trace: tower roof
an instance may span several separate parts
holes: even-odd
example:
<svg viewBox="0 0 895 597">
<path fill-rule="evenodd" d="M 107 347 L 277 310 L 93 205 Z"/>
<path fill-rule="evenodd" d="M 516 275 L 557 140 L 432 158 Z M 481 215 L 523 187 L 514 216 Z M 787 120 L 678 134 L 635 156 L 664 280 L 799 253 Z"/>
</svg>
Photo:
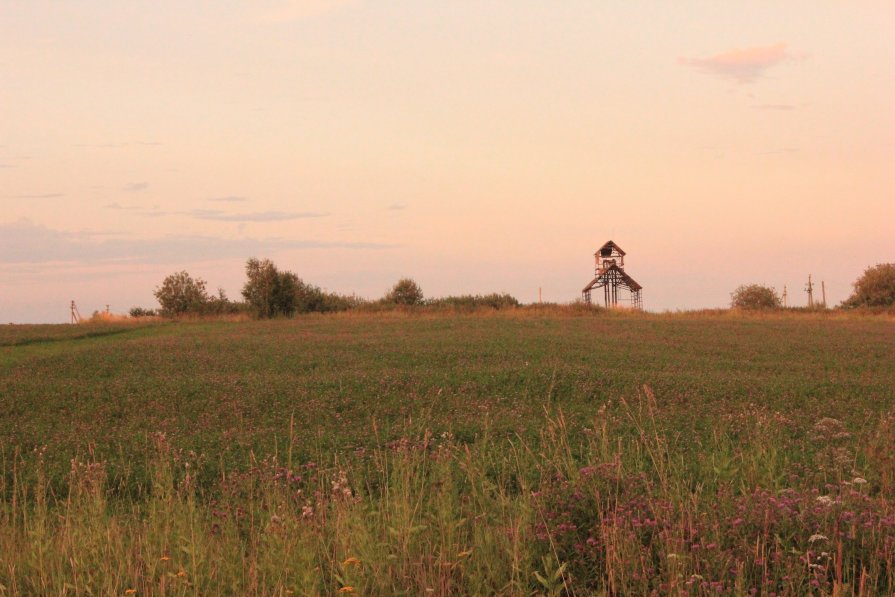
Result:
<svg viewBox="0 0 895 597">
<path fill-rule="evenodd" d="M 612 250 L 614 249 L 619 255 L 623 256 L 626 254 L 614 241 L 610 240 L 604 244 L 595 254 L 599 254 L 606 249 Z"/>
</svg>

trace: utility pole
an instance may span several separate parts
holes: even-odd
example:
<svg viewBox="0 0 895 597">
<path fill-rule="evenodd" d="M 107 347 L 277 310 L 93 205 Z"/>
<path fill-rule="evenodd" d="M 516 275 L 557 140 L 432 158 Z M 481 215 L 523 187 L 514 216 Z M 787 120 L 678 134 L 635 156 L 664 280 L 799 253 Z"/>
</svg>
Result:
<svg viewBox="0 0 895 597">
<path fill-rule="evenodd" d="M 788 304 L 787 303 L 787 287 L 788 286 L 784 285 L 782 296 L 783 302 L 783 308 L 787 308 Z"/>
<path fill-rule="evenodd" d="M 825 285 L 825 281 L 822 280 L 822 305 L 825 310 L 827 305 L 826 300 Z"/>
<path fill-rule="evenodd" d="M 813 285 L 811 275 L 809 273 L 808 282 L 806 286 L 806 291 L 808 295 L 808 307 L 809 309 L 814 307 L 813 292 Z"/>
<path fill-rule="evenodd" d="M 538 301 L 540 305 L 542 302 L 542 290 L 540 286 L 539 288 L 539 299 Z"/>
<path fill-rule="evenodd" d="M 81 317 L 78 309 L 74 300 L 72 300 L 70 305 L 71 319 L 71 323 L 74 324 L 80 323 Z"/>
</svg>

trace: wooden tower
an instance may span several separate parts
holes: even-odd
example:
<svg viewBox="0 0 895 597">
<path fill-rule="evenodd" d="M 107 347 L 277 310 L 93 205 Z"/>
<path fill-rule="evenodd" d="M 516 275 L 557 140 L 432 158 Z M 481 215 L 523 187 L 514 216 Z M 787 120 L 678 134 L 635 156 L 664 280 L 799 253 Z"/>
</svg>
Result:
<svg viewBox="0 0 895 597">
<path fill-rule="evenodd" d="M 592 291 L 603 287 L 604 305 L 608 307 L 617 307 L 619 299 L 619 287 L 629 291 L 631 306 L 636 309 L 642 309 L 642 287 L 624 271 L 624 259 L 625 253 L 620 247 L 610 240 L 601 247 L 595 254 L 595 278 L 582 290 L 582 298 L 586 304 L 592 304 Z"/>
</svg>

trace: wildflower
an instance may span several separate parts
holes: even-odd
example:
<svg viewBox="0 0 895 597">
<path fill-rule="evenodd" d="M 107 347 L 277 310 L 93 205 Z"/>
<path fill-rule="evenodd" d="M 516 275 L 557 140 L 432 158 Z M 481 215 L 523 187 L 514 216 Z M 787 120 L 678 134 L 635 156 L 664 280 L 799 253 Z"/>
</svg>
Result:
<svg viewBox="0 0 895 597">
<path fill-rule="evenodd" d="M 593 466 L 587 466 L 579 469 L 579 474 L 583 477 L 589 477 L 594 475 L 597 471 L 597 467 Z"/>
<path fill-rule="evenodd" d="M 831 506 L 833 503 L 833 499 L 829 496 L 824 495 L 822 496 L 817 496 L 816 501 L 820 504 L 826 506 Z"/>
<path fill-rule="evenodd" d="M 360 561 L 358 558 L 354 557 L 349 557 L 342 562 L 342 566 L 345 567 L 352 565 L 358 566 L 360 565 Z"/>
<path fill-rule="evenodd" d="M 456 557 L 463 558 L 467 557 L 471 555 L 473 551 L 472 549 L 470 549 L 459 552 Z"/>
<path fill-rule="evenodd" d="M 167 555 L 162 555 L 164 556 L 161 556 L 160 560 L 164 562 L 170 561 L 171 558 Z"/>
<path fill-rule="evenodd" d="M 185 571 L 181 568 L 177 573 L 177 577 L 185 578 L 187 576 Z"/>
<path fill-rule="evenodd" d="M 813 534 L 809 539 L 809 543 L 814 543 L 818 541 L 827 541 L 828 539 L 829 538 L 822 534 Z"/>
<path fill-rule="evenodd" d="M 862 484 L 866 484 L 867 480 L 861 477 L 855 477 L 852 481 L 852 483 L 860 485 Z"/>
<path fill-rule="evenodd" d="M 342 587 L 337 591 L 340 593 L 352 593 L 356 590 L 352 587 L 353 586 L 347 585 Z"/>
<path fill-rule="evenodd" d="M 136 589 L 130 588 L 128 589 L 126 589 L 124 593 L 126 595 L 134 595 L 137 593 Z"/>
</svg>

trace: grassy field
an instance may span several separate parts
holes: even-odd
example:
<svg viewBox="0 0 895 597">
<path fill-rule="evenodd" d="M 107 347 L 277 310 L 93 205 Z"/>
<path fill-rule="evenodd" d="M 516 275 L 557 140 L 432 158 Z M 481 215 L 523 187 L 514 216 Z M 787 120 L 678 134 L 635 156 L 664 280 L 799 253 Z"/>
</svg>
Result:
<svg viewBox="0 0 895 597">
<path fill-rule="evenodd" d="M 551 311 L 469 315 L 392 314 L 305 317 L 290 321 L 117 324 L 90 326 L 4 326 L 0 331 L 0 593 L 5 594 L 390 594 L 890 594 L 895 592 L 895 322 L 892 318 L 826 314 L 748 315 L 565 314 Z"/>
</svg>

